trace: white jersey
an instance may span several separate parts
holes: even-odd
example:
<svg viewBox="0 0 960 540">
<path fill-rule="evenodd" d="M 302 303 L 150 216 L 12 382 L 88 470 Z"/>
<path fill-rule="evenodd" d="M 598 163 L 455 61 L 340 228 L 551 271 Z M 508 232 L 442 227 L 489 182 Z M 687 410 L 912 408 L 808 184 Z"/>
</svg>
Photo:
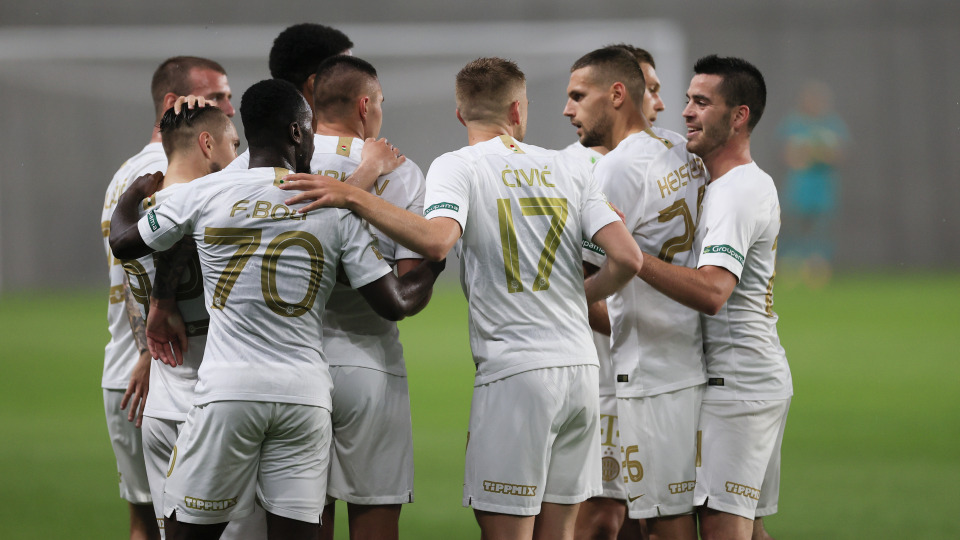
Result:
<svg viewBox="0 0 960 540">
<path fill-rule="evenodd" d="M 145 174 L 166 171 L 167 161 L 161 142 L 148 144 L 137 154 L 126 161 L 115 174 L 107 189 L 101 219 L 102 236 L 107 257 L 110 286 L 107 318 L 111 338 L 106 346 L 102 379 L 102 389 L 126 390 L 134 367 L 139 357 L 139 353 L 127 317 L 124 302 L 123 281 L 124 271 L 119 260 L 113 257 L 109 244 L 110 222 L 119 197 L 135 179 Z"/>
<path fill-rule="evenodd" d="M 792 376 L 776 329 L 777 315 L 772 311 L 776 253 L 780 224 L 780 210 L 777 192 L 771 177 L 752 162 L 735 168 L 708 184 L 704 199 L 702 217 L 697 234 L 695 247 L 699 255 L 698 266 L 715 266 L 727 269 L 739 279 L 730 297 L 716 316 L 703 316 L 706 367 L 709 380 L 704 400 L 763 400 L 784 399 L 792 395 Z"/>
<path fill-rule="evenodd" d="M 330 366 L 353 366 L 379 370 L 398 376 L 407 375 L 396 323 L 385 319 L 376 314 L 359 292 L 342 283 L 336 283 L 323 314 L 324 352 Z M 314 135 L 315 148 L 311 164 L 311 171 L 317 174 L 335 177 L 343 181 L 359 166 L 364 141 L 358 138 Z M 392 204 L 417 214 L 423 214 L 424 178 L 419 168 L 408 159 L 396 170 L 377 179 L 371 191 Z M 377 241 L 377 246 L 385 261 L 392 266 L 400 259 L 422 259 L 422 256 L 398 244 L 377 229 L 365 223 L 367 229 Z"/>
<path fill-rule="evenodd" d="M 615 396 L 615 372 L 610 355 L 610 337 L 593 330 L 592 337 L 598 355 L 599 367 L 600 396 Z M 592 172 L 596 165 L 603 154 L 591 148 L 584 146 L 578 140 L 560 151 L 588 165 Z M 601 408 L 601 412 L 606 412 L 606 409 Z"/>
<path fill-rule="evenodd" d="M 175 293 L 177 307 L 184 321 L 188 349 L 183 356 L 183 365 L 172 367 L 156 359 L 152 362 L 150 374 L 150 389 L 144 411 L 145 416 L 181 422 L 185 420 L 194 400 L 194 392 L 197 381 L 197 372 L 204 353 L 209 322 L 209 316 L 204 302 L 202 276 L 198 257 L 194 254 L 184 270 Z M 124 263 L 133 293 L 140 305 L 142 317 L 146 319 L 149 300 L 155 281 L 156 266 L 154 262 L 154 253 L 137 260 Z M 172 184 L 142 202 L 140 209 L 141 220 L 151 210 L 178 191 L 185 188 L 187 184 Z"/>
<path fill-rule="evenodd" d="M 471 347 L 477 369 L 475 384 L 480 385 L 531 369 L 598 363 L 588 326 L 583 282 L 581 243 L 583 238 L 591 239 L 599 229 L 619 219 L 606 202 L 587 166 L 558 152 L 520 143 L 505 135 L 437 157 L 428 173 L 424 215 L 429 219 L 444 217 L 455 219 L 463 230 L 459 245 L 461 284 L 468 300 Z"/>
<path fill-rule="evenodd" d="M 245 170 L 249 169 L 249 163 L 250 159 L 249 148 L 239 155 L 224 168 L 224 170 Z"/>
<path fill-rule="evenodd" d="M 600 162 L 595 171 L 598 182 L 611 203 L 624 213 L 626 226 L 641 249 L 669 263 L 692 268 L 697 263 L 693 247 L 700 198 L 705 190 L 706 172 L 701 160 L 687 151 L 683 145 L 676 145 L 648 129 L 628 136 Z M 667 297 L 640 279 L 634 279 L 606 300 L 611 321 L 611 354 L 616 372 L 616 393 L 619 398 L 637 398 L 660 394 L 704 383 L 706 378 L 703 362 L 702 340 L 699 314 Z M 602 258 L 595 253 L 592 258 L 598 265 Z"/>
<path fill-rule="evenodd" d="M 139 232 L 148 245 L 158 252 L 167 249 L 188 233 L 196 240 L 203 274 L 205 300 L 210 316 L 207 345 L 198 375 L 195 404 L 233 400 L 289 403 L 330 408 L 331 379 L 322 350 L 321 314 L 337 276 L 338 264 L 353 287 L 361 287 L 391 271 L 377 250 L 374 241 L 356 216 L 342 209 L 324 209 L 300 215 L 282 202 L 291 195 L 275 187 L 289 171 L 277 168 L 258 168 L 245 170 L 223 170 L 188 184 L 138 222 Z"/>
</svg>

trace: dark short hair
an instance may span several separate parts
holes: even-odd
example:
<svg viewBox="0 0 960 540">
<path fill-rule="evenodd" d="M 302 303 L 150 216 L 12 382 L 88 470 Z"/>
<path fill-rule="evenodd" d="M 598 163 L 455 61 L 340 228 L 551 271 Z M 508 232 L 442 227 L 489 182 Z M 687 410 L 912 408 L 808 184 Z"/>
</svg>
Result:
<svg viewBox="0 0 960 540">
<path fill-rule="evenodd" d="M 156 113 L 160 115 L 164 97 L 167 93 L 173 93 L 179 96 L 185 96 L 191 94 L 193 88 L 190 73 L 194 69 L 208 69 L 226 75 L 225 69 L 218 63 L 209 59 L 191 56 L 179 56 L 169 58 L 162 63 L 154 72 L 151 83 L 151 93 Z"/>
<path fill-rule="evenodd" d="M 343 32 L 331 27 L 314 23 L 303 23 L 288 27 L 280 33 L 274 41 L 269 54 L 269 68 L 272 77 L 288 81 L 300 88 L 309 77 L 316 72 L 318 65 L 329 57 L 340 54 L 353 47 L 353 43 Z"/>
<path fill-rule="evenodd" d="M 525 76 L 515 62 L 496 57 L 479 58 L 469 63 L 460 70 L 456 77 L 455 87 L 457 106 L 464 121 L 492 121 L 506 115 L 515 95 L 525 84 Z"/>
<path fill-rule="evenodd" d="M 376 80 L 378 76 L 375 68 L 368 62 L 356 57 L 344 55 L 338 55 L 323 61 L 317 69 L 314 81 L 313 108 L 317 114 L 332 118 L 340 117 L 346 110 L 365 90 L 370 80 Z"/>
<path fill-rule="evenodd" d="M 190 109 L 183 105 L 179 114 L 175 114 L 173 106 L 166 110 L 159 123 L 159 128 L 163 147 L 168 159 L 176 152 L 189 146 L 201 132 L 206 131 L 217 137 L 221 136 L 230 120 L 222 110 L 212 105 Z"/>
<path fill-rule="evenodd" d="M 711 55 L 700 58 L 694 65 L 694 74 L 711 75 L 717 75 L 722 78 L 718 89 L 729 107 L 735 107 L 745 104 L 749 109 L 748 131 L 752 131 L 761 118 L 765 107 L 766 97 L 766 86 L 761 72 L 752 64 L 743 59 L 735 57 L 720 57 L 716 55 Z"/>
<path fill-rule="evenodd" d="M 589 52 L 576 61 L 571 68 L 571 73 L 583 68 L 592 67 L 596 83 L 606 87 L 620 81 L 629 93 L 634 104 L 639 107 L 642 103 L 645 87 L 645 80 L 638 62 L 633 54 L 623 47 L 617 46 L 609 46 Z"/>
<path fill-rule="evenodd" d="M 290 123 L 308 123 L 312 120 L 310 110 L 301 93 L 291 82 L 277 79 L 267 79 L 254 84 L 241 97 L 240 111 L 245 134 L 249 147 L 276 147 L 285 143 Z"/>
<path fill-rule="evenodd" d="M 634 55 L 638 63 L 645 63 L 650 64 L 653 68 L 657 68 L 652 54 L 646 50 L 626 43 L 617 43 L 619 44 L 610 45 L 610 47 L 618 47 L 626 50 Z"/>
</svg>

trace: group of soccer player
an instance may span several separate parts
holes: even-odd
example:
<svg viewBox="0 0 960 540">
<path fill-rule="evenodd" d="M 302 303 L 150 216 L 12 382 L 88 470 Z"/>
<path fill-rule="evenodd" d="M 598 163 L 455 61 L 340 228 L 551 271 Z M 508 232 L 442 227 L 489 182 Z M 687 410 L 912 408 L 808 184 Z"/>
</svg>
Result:
<svg viewBox="0 0 960 540">
<path fill-rule="evenodd" d="M 463 504 L 473 508 L 483 538 L 768 538 L 761 519 L 777 511 L 780 448 L 793 385 L 771 306 L 780 209 L 772 180 L 750 158 L 750 134 L 763 112 L 766 90 L 761 72 L 743 59 L 707 56 L 696 63 L 684 110 L 687 137 L 652 125 L 664 108 L 652 55 L 625 43 L 596 49 L 572 63 L 565 110 L 580 140 L 559 152 L 524 143 L 528 105 L 524 74 L 513 61 L 488 57 L 469 62 L 456 76 L 457 119 L 467 128 L 468 146 L 436 158 L 426 174 L 380 136 L 383 94 L 374 66 L 350 54 L 354 43 L 336 28 L 302 23 L 283 30 L 270 51 L 271 79 L 256 83 L 243 94 L 239 108 L 248 149 L 241 156 L 227 74 L 217 62 L 199 57 L 171 57 L 155 71 L 151 89 L 158 119 L 149 144 L 120 168 L 108 188 L 101 222 L 112 284 L 103 390 L 108 426 L 118 463 L 121 496 L 130 503 L 131 538 L 333 538 L 334 500 L 346 501 L 350 538 L 397 539 L 401 504 L 413 502 L 412 428 L 404 358 L 395 321 L 424 309 L 449 251 L 456 249 L 469 312 L 470 338 L 476 373 L 467 441 Z"/>
</svg>

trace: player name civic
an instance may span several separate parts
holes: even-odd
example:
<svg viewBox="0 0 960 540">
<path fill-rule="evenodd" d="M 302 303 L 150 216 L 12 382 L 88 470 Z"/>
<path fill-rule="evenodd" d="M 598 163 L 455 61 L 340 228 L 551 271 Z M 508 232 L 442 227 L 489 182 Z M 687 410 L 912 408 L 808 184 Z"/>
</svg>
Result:
<svg viewBox="0 0 960 540">
<path fill-rule="evenodd" d="M 532 187 L 536 185 L 553 188 L 556 185 L 549 182 L 548 178 L 552 173 L 546 167 L 542 169 L 531 168 L 527 170 L 521 169 L 504 169 L 501 173 L 501 178 L 504 184 L 509 187 L 524 187 L 524 183 L 528 187 Z"/>
</svg>

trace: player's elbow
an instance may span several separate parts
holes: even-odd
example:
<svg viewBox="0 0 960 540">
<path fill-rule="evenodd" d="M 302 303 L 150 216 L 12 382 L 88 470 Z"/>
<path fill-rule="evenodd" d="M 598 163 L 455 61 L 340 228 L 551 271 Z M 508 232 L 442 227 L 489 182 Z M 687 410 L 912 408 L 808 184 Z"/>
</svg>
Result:
<svg viewBox="0 0 960 540">
<path fill-rule="evenodd" d="M 135 259 L 137 257 L 133 254 L 128 241 L 121 236 L 111 233 L 109 240 L 109 244 L 114 257 L 121 260 Z"/>
</svg>

